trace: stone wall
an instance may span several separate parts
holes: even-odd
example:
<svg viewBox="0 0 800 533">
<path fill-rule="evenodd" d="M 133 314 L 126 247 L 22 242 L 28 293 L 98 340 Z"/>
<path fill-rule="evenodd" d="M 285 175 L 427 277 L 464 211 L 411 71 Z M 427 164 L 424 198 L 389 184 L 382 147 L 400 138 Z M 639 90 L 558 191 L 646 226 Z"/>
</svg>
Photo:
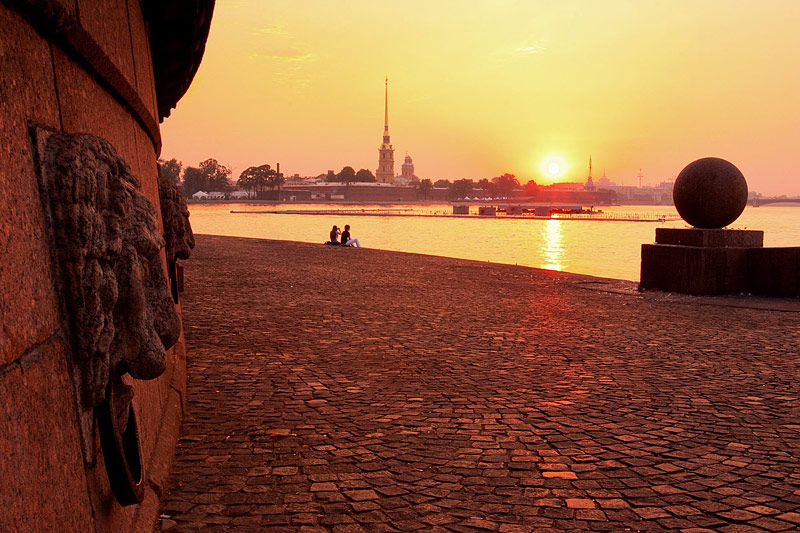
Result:
<svg viewBox="0 0 800 533">
<path fill-rule="evenodd" d="M 0 320 L 0 507 L 0 531 L 100 531 L 153 530 L 162 483 L 167 475 L 183 411 L 185 384 L 185 351 L 183 337 L 166 354 L 166 371 L 157 379 L 133 382 L 133 407 L 138 419 L 142 455 L 146 476 L 144 502 L 123 508 L 112 496 L 95 426 L 81 427 L 81 419 L 91 415 L 91 407 L 82 404 L 70 364 L 71 351 L 63 291 L 58 290 L 58 266 L 52 256 L 37 176 L 38 164 L 32 134 L 37 130 L 69 133 L 86 132 L 107 140 L 141 183 L 141 191 L 160 214 L 156 161 L 160 149 L 158 100 L 147 26 L 140 2 L 133 0 L 19 0 L 0 3 L 0 151 Z M 160 256 L 166 273 L 163 249 Z"/>
</svg>

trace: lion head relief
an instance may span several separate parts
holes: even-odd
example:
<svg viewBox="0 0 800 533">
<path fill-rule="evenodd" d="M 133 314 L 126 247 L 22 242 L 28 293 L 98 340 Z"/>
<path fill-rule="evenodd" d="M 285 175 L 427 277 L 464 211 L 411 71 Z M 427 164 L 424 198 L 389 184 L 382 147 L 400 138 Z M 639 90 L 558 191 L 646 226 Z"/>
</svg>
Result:
<svg viewBox="0 0 800 533">
<path fill-rule="evenodd" d="M 95 406 L 104 399 L 108 382 L 127 373 L 138 379 L 154 379 L 164 372 L 166 350 L 176 343 L 180 334 L 180 321 L 171 298 L 161 256 L 164 240 L 160 233 L 154 207 L 141 191 L 140 183 L 109 142 L 94 135 L 50 133 L 39 144 L 42 181 L 45 185 L 52 236 L 61 273 L 61 291 L 68 322 L 74 362 L 79 374 L 82 399 L 87 407 Z"/>
</svg>

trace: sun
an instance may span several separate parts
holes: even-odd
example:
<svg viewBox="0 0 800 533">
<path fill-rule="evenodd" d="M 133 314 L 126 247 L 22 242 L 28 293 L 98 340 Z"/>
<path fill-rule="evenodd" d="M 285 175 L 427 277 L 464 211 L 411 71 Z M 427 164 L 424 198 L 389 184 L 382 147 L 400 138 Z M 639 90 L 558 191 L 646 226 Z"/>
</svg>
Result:
<svg viewBox="0 0 800 533">
<path fill-rule="evenodd" d="M 539 169 L 543 178 L 547 181 L 553 182 L 558 181 L 566 175 L 568 171 L 568 166 L 566 158 L 559 154 L 552 154 L 552 153 L 541 160 L 540 159 Z"/>
</svg>

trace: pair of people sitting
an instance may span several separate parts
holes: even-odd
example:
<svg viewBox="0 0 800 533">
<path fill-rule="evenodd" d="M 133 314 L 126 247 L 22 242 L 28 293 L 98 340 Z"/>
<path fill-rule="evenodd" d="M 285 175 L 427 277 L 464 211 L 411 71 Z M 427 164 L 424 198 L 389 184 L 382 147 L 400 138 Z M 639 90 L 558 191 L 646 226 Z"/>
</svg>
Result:
<svg viewBox="0 0 800 533">
<path fill-rule="evenodd" d="M 342 233 L 335 224 L 330 233 L 330 241 L 325 244 L 334 245 L 350 246 L 361 247 L 360 243 L 358 239 L 351 238 L 349 225 L 345 225 L 344 231 Z M 341 240 L 338 239 L 341 234 Z"/>
</svg>

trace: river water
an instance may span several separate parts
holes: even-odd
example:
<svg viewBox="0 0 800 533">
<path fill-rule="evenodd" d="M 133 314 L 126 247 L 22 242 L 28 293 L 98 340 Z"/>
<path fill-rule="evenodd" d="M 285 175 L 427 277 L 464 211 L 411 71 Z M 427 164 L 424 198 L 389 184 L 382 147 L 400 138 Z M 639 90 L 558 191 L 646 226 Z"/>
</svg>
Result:
<svg viewBox="0 0 800 533">
<path fill-rule="evenodd" d="M 538 220 L 505 218 L 449 218 L 382 216 L 358 216 L 333 212 L 337 210 L 355 211 L 400 210 L 407 213 L 453 213 L 450 204 L 381 206 L 369 205 L 218 203 L 190 204 L 190 219 L 194 233 L 321 243 L 327 241 L 332 225 L 351 225 L 351 233 L 364 247 L 527 266 L 635 281 L 639 279 L 641 244 L 654 242 L 655 227 L 687 227 L 683 221 L 653 222 L 623 222 L 603 220 Z M 765 206 L 756 208 L 748 207 L 731 228 L 764 230 L 764 246 L 800 246 L 800 207 Z M 623 218 L 638 216 L 644 218 L 659 215 L 678 216 L 672 206 L 602 206 L 603 214 Z M 236 211 L 279 210 L 327 211 L 325 215 L 230 213 Z"/>
</svg>

